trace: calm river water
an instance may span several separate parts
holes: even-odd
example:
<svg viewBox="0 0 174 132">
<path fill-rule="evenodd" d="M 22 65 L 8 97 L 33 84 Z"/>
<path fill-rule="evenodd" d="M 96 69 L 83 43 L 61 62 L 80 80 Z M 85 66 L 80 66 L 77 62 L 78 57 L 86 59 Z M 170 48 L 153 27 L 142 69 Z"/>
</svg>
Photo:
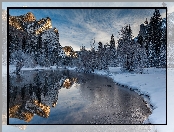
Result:
<svg viewBox="0 0 174 132">
<path fill-rule="evenodd" d="M 146 105 L 142 97 L 136 93 L 126 88 L 121 87 L 115 84 L 112 79 L 107 77 L 93 74 L 78 73 L 74 71 L 64 70 L 40 70 L 36 71 L 25 71 L 19 76 L 14 75 L 10 75 L 9 84 L 9 123 L 12 124 L 142 124 L 143 122 L 151 113 L 149 109 Z"/>
</svg>

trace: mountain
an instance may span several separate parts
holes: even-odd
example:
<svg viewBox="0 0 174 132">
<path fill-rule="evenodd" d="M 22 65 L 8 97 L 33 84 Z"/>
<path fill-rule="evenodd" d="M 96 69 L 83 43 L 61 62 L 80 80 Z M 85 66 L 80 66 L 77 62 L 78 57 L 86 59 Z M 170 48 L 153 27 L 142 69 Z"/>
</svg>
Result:
<svg viewBox="0 0 174 132">
<path fill-rule="evenodd" d="M 37 21 L 34 15 L 32 15 L 34 14 L 30 12 L 28 13 L 23 15 L 17 16 L 10 16 L 9 14 L 9 25 L 17 29 L 19 29 L 23 31 L 25 31 L 29 33 L 33 33 L 37 34 L 41 33 L 46 30 L 52 28 L 51 21 L 52 20 L 48 17 L 46 18 L 42 18 L 42 19 Z"/>
<path fill-rule="evenodd" d="M 29 13 L 23 15 L 17 16 L 13 16 L 9 15 L 9 46 L 10 60 L 10 64 L 14 64 L 16 62 L 20 60 L 31 60 L 30 63 L 24 64 L 27 67 L 31 67 L 32 63 L 32 67 L 38 65 L 46 66 L 53 65 L 58 61 L 59 55 L 61 58 L 62 51 L 63 51 L 62 47 L 59 42 L 59 34 L 58 29 L 52 27 L 51 19 L 48 17 L 37 20 L 36 19 L 33 13 L 29 12 Z M 20 56 L 19 54 L 20 51 Z"/>
</svg>

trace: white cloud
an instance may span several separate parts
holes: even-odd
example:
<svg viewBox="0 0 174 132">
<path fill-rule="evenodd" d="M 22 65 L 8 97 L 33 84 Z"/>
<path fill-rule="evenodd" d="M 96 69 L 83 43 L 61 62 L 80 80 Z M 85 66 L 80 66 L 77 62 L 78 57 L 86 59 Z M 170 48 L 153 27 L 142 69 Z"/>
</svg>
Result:
<svg viewBox="0 0 174 132">
<path fill-rule="evenodd" d="M 110 41 L 110 38 L 112 34 L 115 36 L 115 39 L 117 43 L 118 32 L 122 27 L 127 25 L 129 23 L 132 29 L 133 35 L 135 38 L 138 34 L 140 29 L 140 24 L 144 23 L 144 22 L 146 18 L 150 19 L 150 18 L 153 14 L 153 10 L 145 10 L 147 11 L 142 10 L 136 11 L 138 10 L 130 10 L 131 12 L 126 13 L 122 11 L 118 10 L 109 10 L 109 12 L 104 13 L 98 12 L 94 15 L 93 16 L 94 10 L 71 10 L 71 13 L 74 15 L 69 17 L 68 18 L 68 14 L 63 14 L 67 19 L 67 21 L 69 21 L 71 25 L 61 25 L 57 24 L 60 28 L 59 27 L 60 36 L 60 40 L 65 40 L 69 42 L 74 46 L 79 46 L 78 49 L 82 44 L 86 46 L 86 48 L 90 49 L 91 48 L 90 44 L 94 41 L 91 40 L 95 38 L 95 42 L 96 48 L 99 41 L 100 41 L 104 44 L 105 44 Z M 141 11 L 140 13 L 138 12 Z"/>
</svg>

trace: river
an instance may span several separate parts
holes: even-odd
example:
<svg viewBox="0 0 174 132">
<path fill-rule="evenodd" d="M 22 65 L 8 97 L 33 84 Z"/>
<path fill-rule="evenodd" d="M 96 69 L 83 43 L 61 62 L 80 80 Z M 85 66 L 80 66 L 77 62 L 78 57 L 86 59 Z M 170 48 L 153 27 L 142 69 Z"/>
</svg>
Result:
<svg viewBox="0 0 174 132">
<path fill-rule="evenodd" d="M 11 74 L 9 77 L 9 89 L 8 94 L 9 102 L 9 124 L 142 124 L 148 117 L 151 113 L 150 109 L 146 105 L 146 103 L 141 96 L 134 92 L 126 88 L 116 85 L 111 78 L 104 76 L 94 74 L 78 73 L 74 71 L 64 70 L 38 70 L 34 71 L 23 71 L 22 75 L 17 75 Z"/>
</svg>

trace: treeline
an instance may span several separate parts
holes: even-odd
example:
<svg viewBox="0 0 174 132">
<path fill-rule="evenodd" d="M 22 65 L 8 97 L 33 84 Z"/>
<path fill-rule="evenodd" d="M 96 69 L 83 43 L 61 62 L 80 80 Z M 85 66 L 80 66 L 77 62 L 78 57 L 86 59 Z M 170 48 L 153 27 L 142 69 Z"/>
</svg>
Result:
<svg viewBox="0 0 174 132">
<path fill-rule="evenodd" d="M 9 37 L 9 51 L 10 55 L 9 62 L 10 64 L 14 64 L 17 62 L 23 63 L 25 67 L 45 66 L 47 67 L 55 65 L 58 67 L 64 67 L 68 66 L 77 67 L 77 71 L 82 72 L 92 72 L 97 69 L 98 70 L 108 70 L 108 67 L 121 67 L 122 70 L 132 71 L 135 72 L 142 73 L 143 68 L 153 67 L 160 68 L 166 68 L 166 48 L 167 44 L 166 35 L 166 19 L 161 17 L 159 10 L 155 9 L 153 14 L 148 23 L 147 18 L 144 24 L 140 24 L 140 30 L 138 36 L 134 38 L 132 35 L 132 30 L 130 25 L 127 25 L 122 28 L 119 33 L 120 37 L 119 36 L 118 42 L 115 42 L 114 35 L 112 34 L 110 42 L 106 44 L 99 42 L 96 48 L 95 41 L 91 45 L 91 49 L 86 51 L 85 46 L 81 46 L 80 51 L 75 51 L 71 50 L 69 51 L 60 45 L 59 40 L 59 34 L 57 30 L 53 29 L 48 29 L 38 34 L 32 33 L 34 22 L 29 23 L 27 27 L 27 31 L 29 30 L 31 33 L 12 28 L 10 28 Z"/>
<path fill-rule="evenodd" d="M 166 47 L 167 43 L 166 36 L 166 19 L 162 19 L 159 10 L 156 9 L 153 15 L 150 19 L 149 23 L 146 18 L 145 24 L 140 25 L 140 31 L 138 36 L 134 38 L 133 38 L 132 34 L 132 30 L 130 25 L 127 25 L 121 29 L 119 33 L 120 37 L 120 38 L 117 43 L 119 44 L 116 48 L 115 46 L 115 42 L 114 37 L 112 34 L 110 44 L 103 45 L 100 41 L 98 44 L 98 49 L 97 51 L 93 50 L 96 48 L 92 47 L 89 51 L 85 50 L 85 49 L 84 45 L 79 53 L 79 62 L 77 66 L 78 71 L 90 72 L 95 70 L 96 69 L 100 70 L 103 69 L 107 70 L 109 66 L 120 66 L 122 70 L 132 71 L 136 72 L 141 73 L 143 72 L 143 68 L 155 67 L 158 68 L 165 68 L 166 66 Z"/>
</svg>

